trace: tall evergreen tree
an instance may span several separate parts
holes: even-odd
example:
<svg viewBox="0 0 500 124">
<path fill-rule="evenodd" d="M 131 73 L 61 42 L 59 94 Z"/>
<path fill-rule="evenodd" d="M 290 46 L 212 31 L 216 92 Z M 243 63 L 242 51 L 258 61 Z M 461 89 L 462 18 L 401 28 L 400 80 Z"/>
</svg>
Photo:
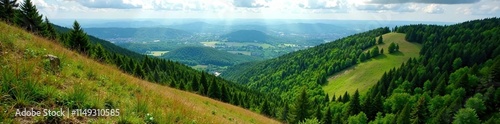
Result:
<svg viewBox="0 0 500 124">
<path fill-rule="evenodd" d="M 16 12 L 15 7 L 18 7 L 17 0 L 1 0 L 0 3 L 0 18 L 8 23 L 13 23 L 15 18 L 15 14 Z"/>
<path fill-rule="evenodd" d="M 90 43 L 86 33 L 82 29 L 77 21 L 75 21 L 73 25 L 73 29 L 70 33 L 70 39 L 69 43 L 70 47 L 84 53 L 87 51 L 90 46 Z"/>
<path fill-rule="evenodd" d="M 410 124 L 410 112 L 409 108 L 411 106 L 407 103 L 403 109 L 403 111 L 402 109 L 397 117 L 397 123 L 400 124 Z"/>
<path fill-rule="evenodd" d="M 191 83 L 191 87 L 194 92 L 197 92 L 199 89 L 199 85 L 198 81 L 196 77 L 193 77 Z"/>
<path fill-rule="evenodd" d="M 332 124 L 333 123 L 332 118 L 332 113 L 330 107 L 327 106 L 327 110 L 323 118 L 324 118 L 322 122 L 325 124 Z"/>
<path fill-rule="evenodd" d="M 357 89 L 354 94 L 349 103 L 348 110 L 348 115 L 350 116 L 358 114 L 361 110 L 361 107 L 359 97 L 359 93 Z"/>
<path fill-rule="evenodd" d="M 32 0 L 25 0 L 21 6 L 21 12 L 20 21 L 19 21 L 21 26 L 32 32 L 37 33 L 41 33 L 38 31 L 43 31 L 44 29 L 43 24 L 42 15 L 40 15 L 36 7 L 31 1 Z"/>
<path fill-rule="evenodd" d="M 211 82 L 209 88 L 208 86 L 208 90 L 207 95 L 212 98 L 219 99 L 220 97 L 220 90 L 216 81 L 215 80 L 214 78 Z"/>
<path fill-rule="evenodd" d="M 379 36 L 379 38 L 377 42 L 379 42 L 376 44 L 383 44 L 384 42 L 383 41 L 383 37 L 381 36 Z"/>
<path fill-rule="evenodd" d="M 200 83 L 203 88 L 199 88 L 202 89 L 201 91 L 200 89 L 201 94 L 206 94 L 208 90 L 208 83 L 205 72 L 202 72 L 201 78 L 200 79 Z"/>
<path fill-rule="evenodd" d="M 267 100 L 264 100 L 264 103 L 262 103 L 261 108 L 261 114 L 263 114 L 267 116 L 270 116 L 271 114 L 270 106 Z"/>
<path fill-rule="evenodd" d="M 343 97 L 343 102 L 345 103 L 349 101 L 350 101 L 350 97 L 348 93 L 346 91 Z"/>
<path fill-rule="evenodd" d="M 45 21 L 44 26 L 45 24 L 44 28 L 45 27 L 43 35 L 49 39 L 55 40 L 56 38 L 57 40 L 57 34 L 55 29 L 48 19 L 49 18 L 45 17 Z"/>
<path fill-rule="evenodd" d="M 411 114 L 412 124 L 424 124 L 427 116 L 427 112 L 426 105 L 427 104 L 425 100 L 426 100 L 424 96 L 421 96 L 418 101 Z"/>
<path fill-rule="evenodd" d="M 321 111 L 321 107 L 319 106 L 317 106 L 316 109 L 315 115 L 316 119 L 321 120 L 323 120 L 323 115 Z"/>
<path fill-rule="evenodd" d="M 295 117 L 293 121 L 296 123 L 303 121 L 309 116 L 309 103 L 307 93 L 305 88 L 304 87 L 300 94 L 296 100 L 295 105 L 295 109 L 294 113 Z"/>
</svg>

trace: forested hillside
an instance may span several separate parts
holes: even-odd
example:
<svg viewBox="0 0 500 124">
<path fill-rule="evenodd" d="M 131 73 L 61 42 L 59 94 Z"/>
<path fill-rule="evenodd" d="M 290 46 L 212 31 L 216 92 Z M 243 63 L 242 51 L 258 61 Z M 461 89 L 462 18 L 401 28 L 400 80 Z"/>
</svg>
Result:
<svg viewBox="0 0 500 124">
<path fill-rule="evenodd" d="M 322 75 L 329 75 L 350 66 L 371 55 L 353 51 L 360 51 L 374 45 L 375 38 L 389 31 L 381 29 L 369 32 L 348 37 L 310 49 L 288 54 L 282 57 L 260 63 L 253 63 L 248 66 L 237 66 L 237 70 L 227 74 L 226 78 L 243 83 L 251 88 L 257 88 L 261 91 L 281 93 L 283 99 L 292 99 L 282 108 L 279 114 L 280 119 L 293 123 L 301 121 L 331 123 L 434 123 L 500 123 L 500 110 L 498 110 L 500 101 L 499 75 L 500 67 L 500 35 L 500 18 L 490 18 L 481 20 L 476 20 L 448 26 L 426 25 L 411 25 L 394 28 L 396 32 L 405 33 L 408 41 L 422 44 L 419 58 L 412 58 L 400 66 L 384 73 L 378 82 L 365 94 L 361 94 L 357 91 L 353 94 L 339 94 L 335 96 L 323 95 L 323 91 L 319 87 L 323 82 Z M 350 39 L 360 38 L 366 36 L 365 42 Z M 341 54 L 341 51 L 351 51 L 353 54 Z M 377 53 L 376 46 L 368 53 Z M 366 47 L 359 47 L 361 43 L 365 43 Z M 327 55 L 340 56 L 336 58 Z"/>
<path fill-rule="evenodd" d="M 223 77 L 236 82 L 242 83 L 252 89 L 257 89 L 261 92 L 270 92 L 279 94 L 285 99 L 293 99 L 294 94 L 298 94 L 303 86 L 309 89 L 310 95 L 314 97 L 316 100 L 323 99 L 325 95 L 321 89 L 321 85 L 326 84 L 328 76 L 347 68 L 357 63 L 376 56 L 379 54 L 379 50 L 371 51 L 364 53 L 364 50 L 373 46 L 376 44 L 376 37 L 391 31 L 387 28 L 379 28 L 367 32 L 354 35 L 308 49 L 295 52 L 273 59 L 256 64 L 249 64 L 253 66 L 244 67 L 238 66 L 234 69 L 228 69 L 223 75 Z"/>
<path fill-rule="evenodd" d="M 259 58 L 250 56 L 233 54 L 228 52 L 222 51 L 220 51 L 216 49 L 208 47 L 184 47 L 172 51 L 167 53 L 160 57 L 163 58 L 168 59 L 176 61 L 189 65 L 193 66 L 196 65 L 207 65 L 212 64 L 210 65 L 225 66 L 229 66 L 241 63 L 253 61 L 258 60 L 258 59 Z"/>
</svg>

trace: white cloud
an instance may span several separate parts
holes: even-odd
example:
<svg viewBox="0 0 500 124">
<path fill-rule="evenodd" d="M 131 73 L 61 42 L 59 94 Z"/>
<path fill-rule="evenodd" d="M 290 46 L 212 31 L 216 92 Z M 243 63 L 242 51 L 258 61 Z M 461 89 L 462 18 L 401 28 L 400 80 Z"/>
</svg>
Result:
<svg viewBox="0 0 500 124">
<path fill-rule="evenodd" d="M 431 4 L 429 5 L 424 8 L 423 7 L 423 11 L 426 13 L 433 14 L 439 14 L 444 13 L 444 9 L 438 5 L 436 4 Z"/>
<path fill-rule="evenodd" d="M 84 6 L 91 8 L 106 8 L 123 9 L 135 9 L 142 8 L 142 2 L 133 0 L 75 0 L 75 2 L 77 2 Z"/>
</svg>

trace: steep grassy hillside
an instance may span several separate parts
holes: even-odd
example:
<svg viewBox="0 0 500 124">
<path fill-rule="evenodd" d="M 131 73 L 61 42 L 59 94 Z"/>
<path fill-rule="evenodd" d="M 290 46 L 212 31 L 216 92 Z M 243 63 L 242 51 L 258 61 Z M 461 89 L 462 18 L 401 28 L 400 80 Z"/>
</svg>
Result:
<svg viewBox="0 0 500 124">
<path fill-rule="evenodd" d="M 383 73 L 400 66 L 404 62 L 411 58 L 415 58 L 419 56 L 419 52 L 421 48 L 421 45 L 417 43 L 412 43 L 405 40 L 405 34 L 399 33 L 389 33 L 382 36 L 384 40 L 384 44 L 376 45 L 380 48 L 384 50 L 384 54 L 373 58 L 364 62 L 358 64 L 335 74 L 328 79 L 329 83 L 323 86 L 323 90 L 327 93 L 331 95 L 335 94 L 340 95 L 344 94 L 346 91 L 350 94 L 353 94 L 357 88 L 362 94 L 365 92 L 377 82 L 383 74 Z M 388 48 L 391 42 L 397 43 L 400 47 L 399 52 L 391 53 L 388 52 Z"/>
<path fill-rule="evenodd" d="M 250 56 L 233 54 L 228 52 L 222 51 L 220 51 L 216 49 L 208 47 L 184 47 L 169 52 L 163 55 L 162 58 L 164 58 L 176 61 L 190 65 L 209 65 L 209 64 L 221 66 L 228 66 L 246 62 L 254 61 L 258 59 L 258 58 Z"/>
<path fill-rule="evenodd" d="M 138 123 L 149 123 L 153 122 L 160 123 L 279 123 L 273 120 L 244 109 L 214 100 L 195 94 L 174 89 L 145 81 L 123 73 L 116 67 L 100 63 L 65 48 L 55 42 L 44 39 L 0 22 L 0 108 L 0 122 L 13 123 L 32 123 L 36 122 L 49 123 L 67 122 L 72 123 L 87 123 L 91 122 L 104 123 L 117 123 L 121 122 Z M 53 117 L 23 117 L 15 116 L 16 109 L 34 108 L 34 110 L 66 108 L 73 109 L 119 109 L 120 115 L 113 117 L 93 117 L 75 116 Z M 51 54 L 60 58 L 61 65 L 59 70 L 52 68 L 49 61 L 42 56 Z"/>
</svg>

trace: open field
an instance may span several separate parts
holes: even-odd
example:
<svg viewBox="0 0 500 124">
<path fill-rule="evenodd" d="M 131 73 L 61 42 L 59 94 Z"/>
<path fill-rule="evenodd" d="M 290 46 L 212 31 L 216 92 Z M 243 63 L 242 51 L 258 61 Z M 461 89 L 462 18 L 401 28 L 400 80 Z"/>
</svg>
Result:
<svg viewBox="0 0 500 124">
<path fill-rule="evenodd" d="M 384 35 L 383 34 L 384 44 L 378 45 L 379 49 L 382 48 L 384 49 L 384 54 L 371 59 L 342 71 L 335 74 L 328 79 L 329 83 L 323 86 L 323 90 L 331 96 L 336 95 L 343 95 L 346 91 L 350 94 L 354 93 L 357 88 L 363 95 L 370 87 L 371 87 L 382 77 L 383 73 L 390 70 L 390 69 L 399 67 L 402 63 L 407 61 L 408 59 L 412 57 L 414 58 L 419 56 L 419 52 L 421 48 L 421 44 L 407 42 L 404 38 L 406 34 L 398 33 L 389 33 Z M 400 47 L 399 52 L 389 54 L 387 50 L 391 42 L 397 43 Z M 367 49 L 370 50 L 371 48 Z"/>
<path fill-rule="evenodd" d="M 170 51 L 148 51 L 151 53 L 147 55 L 157 56 L 161 56 L 169 52 Z"/>
</svg>

